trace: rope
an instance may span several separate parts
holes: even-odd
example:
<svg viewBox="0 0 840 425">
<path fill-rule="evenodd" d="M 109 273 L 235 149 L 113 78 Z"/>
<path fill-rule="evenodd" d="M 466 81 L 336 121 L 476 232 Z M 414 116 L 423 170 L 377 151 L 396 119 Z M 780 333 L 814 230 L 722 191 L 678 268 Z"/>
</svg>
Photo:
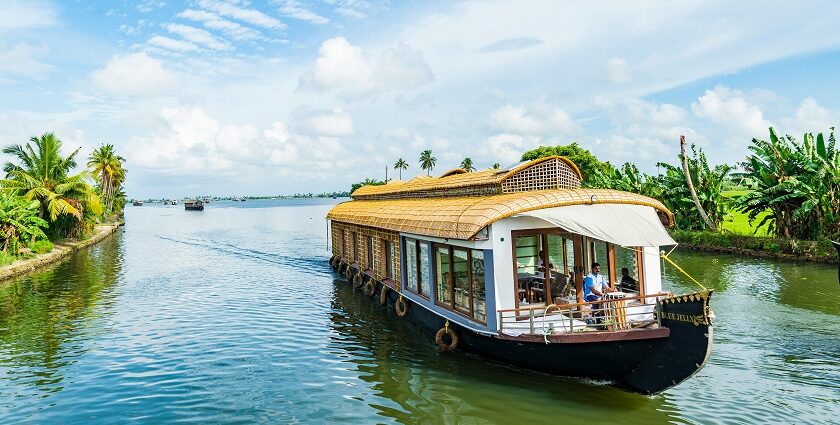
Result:
<svg viewBox="0 0 840 425">
<path fill-rule="evenodd" d="M 445 332 L 449 333 L 448 332 L 449 324 L 449 320 L 447 319 L 444 326 Z"/>
<path fill-rule="evenodd" d="M 683 274 L 700 287 L 705 291 L 709 291 L 706 287 L 689 274 L 672 260 L 668 256 L 675 250 L 673 249 L 666 254 L 665 251 L 659 251 L 659 256 L 666 261 L 671 265 L 677 270 Z M 634 248 L 630 248 L 618 245 L 615 245 L 623 249 L 639 253 L 645 254 L 645 252 Z"/>
</svg>

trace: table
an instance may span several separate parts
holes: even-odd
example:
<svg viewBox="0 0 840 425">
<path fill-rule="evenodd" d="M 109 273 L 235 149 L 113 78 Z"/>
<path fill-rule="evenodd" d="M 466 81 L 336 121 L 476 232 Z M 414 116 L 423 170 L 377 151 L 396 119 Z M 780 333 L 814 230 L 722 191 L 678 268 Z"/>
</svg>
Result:
<svg viewBox="0 0 840 425">
<path fill-rule="evenodd" d="M 603 312 L 608 323 L 612 323 L 610 330 L 630 329 L 626 316 L 626 302 L 624 299 L 627 295 L 623 292 L 609 292 L 604 295 Z"/>
</svg>

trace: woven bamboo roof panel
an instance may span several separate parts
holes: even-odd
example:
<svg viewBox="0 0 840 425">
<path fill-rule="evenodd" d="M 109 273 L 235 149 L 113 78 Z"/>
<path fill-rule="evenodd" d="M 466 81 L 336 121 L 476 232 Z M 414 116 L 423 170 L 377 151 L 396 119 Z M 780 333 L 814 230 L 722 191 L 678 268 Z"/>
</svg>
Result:
<svg viewBox="0 0 840 425">
<path fill-rule="evenodd" d="M 522 163 L 509 170 L 486 170 L 475 172 L 466 172 L 461 169 L 450 170 L 439 177 L 420 176 L 398 185 L 363 186 L 352 193 L 352 197 L 357 200 L 378 200 L 412 198 L 481 196 L 505 193 L 564 188 L 580 188 L 582 177 L 576 165 L 568 158 L 557 156 L 550 156 Z"/>
<path fill-rule="evenodd" d="M 354 200 L 339 204 L 328 213 L 327 218 L 334 221 L 368 226 L 400 232 L 444 238 L 469 240 L 484 227 L 494 222 L 519 213 L 540 209 L 573 205 L 592 204 L 632 204 L 649 206 L 655 208 L 666 227 L 674 224 L 673 216 L 662 203 L 654 199 L 631 193 L 607 189 L 553 189 L 539 191 L 521 192 L 488 196 L 472 196 L 441 198 L 415 198 L 380 200 Z"/>
</svg>

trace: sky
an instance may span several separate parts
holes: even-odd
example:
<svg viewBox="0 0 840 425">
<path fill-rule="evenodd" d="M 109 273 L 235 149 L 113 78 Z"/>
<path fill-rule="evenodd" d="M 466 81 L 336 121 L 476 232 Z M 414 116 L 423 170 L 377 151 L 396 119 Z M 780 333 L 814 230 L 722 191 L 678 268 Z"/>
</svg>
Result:
<svg viewBox="0 0 840 425">
<path fill-rule="evenodd" d="M 470 156 L 478 169 L 516 162 L 523 151 L 542 145 L 567 144 L 574 141 L 611 163 L 635 162 L 644 171 L 655 173 L 657 161 L 676 162 L 680 135 L 705 150 L 712 163 L 742 162 L 752 137 L 766 138 L 771 125 L 784 135 L 823 132 L 840 122 L 840 30 L 840 3 L 833 1 L 764 2 L 760 1 L 409 1 L 348 0 L 288 1 L 199 0 L 191 1 L 0 1 L 0 145 L 25 144 L 30 137 L 54 131 L 69 153 L 78 148 L 82 159 L 102 143 L 111 143 L 126 160 L 128 197 L 172 198 L 195 195 L 268 195 L 345 190 L 356 180 L 395 178 L 394 161 L 403 157 L 410 165 L 401 178 L 424 174 L 418 163 L 421 150 L 431 149 L 437 161 L 433 174 L 442 174 Z"/>
</svg>

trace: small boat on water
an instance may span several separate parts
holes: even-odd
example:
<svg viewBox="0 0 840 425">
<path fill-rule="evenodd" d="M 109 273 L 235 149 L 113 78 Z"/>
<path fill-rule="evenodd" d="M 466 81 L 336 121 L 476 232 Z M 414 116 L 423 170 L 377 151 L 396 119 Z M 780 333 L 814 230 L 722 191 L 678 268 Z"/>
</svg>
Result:
<svg viewBox="0 0 840 425">
<path fill-rule="evenodd" d="M 396 315 L 418 323 L 429 335 L 416 335 L 438 345 L 441 351 L 464 350 L 534 371 L 611 381 L 615 385 L 638 393 L 657 394 L 689 378 L 706 364 L 712 349 L 711 289 L 678 296 L 662 291 L 661 264 L 660 246 L 676 245 L 665 229 L 675 224 L 673 214 L 656 199 L 616 190 L 581 188 L 582 175 L 574 163 L 566 158 L 554 156 L 526 162 L 500 170 L 472 172 L 456 169 L 434 178 L 423 176 L 409 181 L 357 188 L 351 200 L 337 205 L 328 212 L 332 250 L 331 266 L 368 296 L 392 307 Z M 609 284 L 600 298 L 583 286 L 601 277 Z"/>
<path fill-rule="evenodd" d="M 143 206 L 143 201 L 139 200 L 134 200 L 132 204 L 134 206 Z"/>
<path fill-rule="evenodd" d="M 196 210 L 201 211 L 204 209 L 204 205 L 203 201 L 199 200 L 185 200 L 184 203 L 185 210 Z"/>
</svg>

